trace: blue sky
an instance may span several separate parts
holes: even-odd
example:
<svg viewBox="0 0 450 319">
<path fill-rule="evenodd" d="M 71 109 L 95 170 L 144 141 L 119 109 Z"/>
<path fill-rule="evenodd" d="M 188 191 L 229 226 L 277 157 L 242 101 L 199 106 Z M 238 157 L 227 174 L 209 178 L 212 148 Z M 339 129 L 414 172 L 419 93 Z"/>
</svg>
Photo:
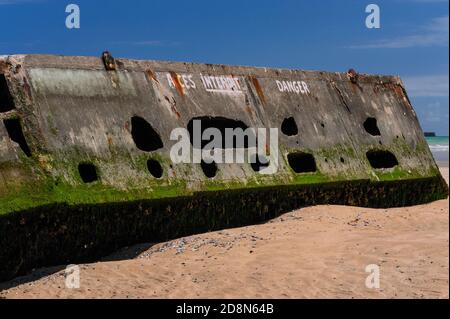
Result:
<svg viewBox="0 0 450 319">
<path fill-rule="evenodd" d="M 352 68 L 364 73 L 396 74 L 402 76 L 424 130 L 435 131 L 441 135 L 448 135 L 449 93 L 448 0 L 390 0 L 386 1 L 338 0 L 312 1 L 308 0 L 210 1 L 203 0 L 179 1 L 148 1 L 130 0 L 126 1 L 44 0 L 0 0 L 0 54 L 39 53 L 99 56 L 103 50 L 108 49 L 117 57 L 136 58 L 294 68 L 311 70 L 344 71 Z M 81 28 L 69 30 L 65 26 L 65 7 L 72 2 L 80 6 L 81 12 Z M 366 16 L 365 7 L 372 2 L 380 6 L 381 12 L 381 29 L 367 29 L 365 25 Z"/>
</svg>

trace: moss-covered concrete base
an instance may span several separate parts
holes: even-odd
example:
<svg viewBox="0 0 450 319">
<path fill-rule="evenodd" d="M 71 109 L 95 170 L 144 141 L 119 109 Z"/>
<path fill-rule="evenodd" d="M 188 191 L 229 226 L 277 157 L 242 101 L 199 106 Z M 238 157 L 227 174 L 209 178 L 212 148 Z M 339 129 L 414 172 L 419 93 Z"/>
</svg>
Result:
<svg viewBox="0 0 450 319">
<path fill-rule="evenodd" d="M 74 206 L 60 204 L 44 206 L 29 210 L 0 216 L 0 280 L 6 280 L 38 267 L 70 263 L 88 262 L 105 255 L 121 247 L 141 242 L 155 242 L 192 234 L 262 222 L 294 209 L 309 205 L 326 204 L 336 204 L 380 208 L 420 204 L 448 197 L 448 187 L 439 174 L 430 178 L 410 180 L 380 182 L 374 183 L 367 180 L 335 183 L 220 191 L 213 191 L 196 193 L 192 196 L 122 203 Z"/>
</svg>

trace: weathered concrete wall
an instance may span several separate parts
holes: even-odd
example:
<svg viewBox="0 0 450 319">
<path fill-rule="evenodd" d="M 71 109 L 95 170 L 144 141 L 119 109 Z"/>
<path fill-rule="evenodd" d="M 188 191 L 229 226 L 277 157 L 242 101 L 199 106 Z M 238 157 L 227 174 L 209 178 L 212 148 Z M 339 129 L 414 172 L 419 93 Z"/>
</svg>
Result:
<svg viewBox="0 0 450 319">
<path fill-rule="evenodd" d="M 110 210 L 139 208 L 132 217 L 120 219 L 122 229 L 110 232 L 111 249 L 117 245 L 150 238 L 144 232 L 155 226 L 168 228 L 163 237 L 178 235 L 233 225 L 257 221 L 281 212 L 284 204 L 290 209 L 314 203 L 337 203 L 380 207 L 409 205 L 446 197 L 449 190 L 439 173 L 402 83 L 398 77 L 359 75 L 355 73 L 334 73 L 150 61 L 115 60 L 114 70 L 107 71 L 100 58 L 49 56 L 0 56 L 0 87 L 2 74 L 4 81 L 0 102 L 0 116 L 5 125 L 0 125 L 0 204 L 1 224 L 17 230 L 37 211 L 50 221 L 30 234 L 56 232 L 48 228 L 53 219 L 47 215 L 70 211 L 57 224 L 76 231 L 80 239 L 89 232 L 100 231 L 90 218 L 84 217 L 85 225 L 73 228 L 77 207 L 89 207 L 91 216 L 101 216 L 105 204 Z M 191 120 L 200 117 L 212 117 L 240 121 L 249 127 L 282 128 L 279 137 L 279 171 L 272 175 L 262 175 L 254 171 L 250 164 L 219 164 L 216 177 L 206 178 L 200 164 L 173 164 L 168 156 L 174 142 L 169 139 L 171 131 L 178 127 L 186 128 Z M 145 119 L 162 141 L 162 146 L 150 151 L 141 151 L 133 139 L 133 116 Z M 144 225 L 125 240 L 122 233 L 126 223 L 134 224 L 146 206 L 156 215 L 169 209 L 174 217 L 171 221 L 146 219 L 152 226 Z M 289 154 L 300 152 L 309 154 L 315 159 L 316 171 L 297 174 L 288 161 Z M 94 165 L 99 180 L 87 183 L 80 177 L 79 164 Z M 46 246 L 40 260 L 23 252 L 20 258 L 28 260 L 28 266 L 45 263 L 51 249 Z M 185 219 L 175 218 L 187 212 L 201 217 L 201 222 L 170 228 L 174 222 L 186 223 Z M 184 198 L 182 211 L 172 213 L 168 199 L 165 205 L 156 204 L 161 199 L 177 197 L 177 203 Z M 162 178 L 156 178 L 149 173 L 147 162 L 151 158 L 162 166 Z M 379 168 L 367 159 L 371 151 L 382 161 L 394 160 L 390 168 Z M 243 199 L 239 189 L 252 193 L 253 203 L 239 204 Z M 82 254 L 77 249 L 82 244 L 68 243 L 77 256 L 91 256 L 97 253 Z M 90 239 L 96 250 L 106 243 Z M 31 243 L 25 238 L 21 244 L 22 252 Z M 297 129 L 283 134 L 293 121 Z M 208 211 L 211 215 L 195 214 L 195 210 Z M 222 212 L 224 216 L 211 213 L 211 207 Z M 304 198 L 293 198 L 294 194 L 301 196 L 302 192 L 310 194 Z M 235 214 L 241 216 L 231 222 L 227 217 Z M 216 201 L 208 203 L 208 196 L 213 196 Z M 225 201 L 218 206 L 217 196 Z M 14 265 L 19 271 L 28 267 Z M 52 262 L 60 262 L 64 259 L 53 258 Z M 269 205 L 274 213 L 267 213 Z"/>
</svg>

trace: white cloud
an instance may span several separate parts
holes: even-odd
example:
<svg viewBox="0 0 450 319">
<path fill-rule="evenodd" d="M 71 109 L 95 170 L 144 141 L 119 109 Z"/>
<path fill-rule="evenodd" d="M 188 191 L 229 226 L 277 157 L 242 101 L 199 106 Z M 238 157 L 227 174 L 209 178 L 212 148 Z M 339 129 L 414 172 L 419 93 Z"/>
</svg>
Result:
<svg viewBox="0 0 450 319">
<path fill-rule="evenodd" d="M 432 123 L 440 122 L 442 119 L 441 103 L 437 101 L 427 104 L 426 106 L 424 114 L 425 120 L 428 122 L 434 122 Z"/>
<path fill-rule="evenodd" d="M 434 101 L 429 103 L 422 107 L 420 111 L 422 115 L 422 120 L 430 126 L 434 128 L 437 123 L 441 123 L 443 124 L 448 123 L 449 115 L 448 108 L 448 104 L 442 104 L 438 101 Z M 448 146 L 447 149 L 448 152 Z"/>
<path fill-rule="evenodd" d="M 391 49 L 406 48 L 419 47 L 442 46 L 449 46 L 449 16 L 433 18 L 432 21 L 427 25 L 419 29 L 418 33 L 411 35 L 387 39 L 383 39 L 370 43 L 350 46 L 350 48 L 357 49 L 371 49 L 384 48 Z"/>
<path fill-rule="evenodd" d="M 408 95 L 416 97 L 449 97 L 449 74 L 446 75 L 433 75 L 419 76 L 403 77 L 403 81 L 406 87 Z"/>
</svg>

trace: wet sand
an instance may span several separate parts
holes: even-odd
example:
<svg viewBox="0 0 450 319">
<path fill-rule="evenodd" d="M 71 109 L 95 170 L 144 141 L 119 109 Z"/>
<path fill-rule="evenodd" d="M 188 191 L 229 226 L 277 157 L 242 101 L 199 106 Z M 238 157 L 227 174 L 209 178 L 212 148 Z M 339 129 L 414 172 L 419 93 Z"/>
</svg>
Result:
<svg viewBox="0 0 450 319">
<path fill-rule="evenodd" d="M 420 206 L 386 209 L 373 209 L 337 206 L 320 206 L 304 208 L 284 215 L 264 224 L 197 235 L 159 244 L 144 244 L 124 249 L 97 263 L 80 265 L 80 289 L 66 289 L 64 266 L 37 270 L 32 274 L 0 285 L 0 298 L 449 298 L 449 199 Z M 365 284 L 368 274 L 364 269 L 371 264 L 378 265 L 380 270 L 380 289 L 368 289 Z M 448 183 L 448 165 L 441 170 Z"/>
</svg>

